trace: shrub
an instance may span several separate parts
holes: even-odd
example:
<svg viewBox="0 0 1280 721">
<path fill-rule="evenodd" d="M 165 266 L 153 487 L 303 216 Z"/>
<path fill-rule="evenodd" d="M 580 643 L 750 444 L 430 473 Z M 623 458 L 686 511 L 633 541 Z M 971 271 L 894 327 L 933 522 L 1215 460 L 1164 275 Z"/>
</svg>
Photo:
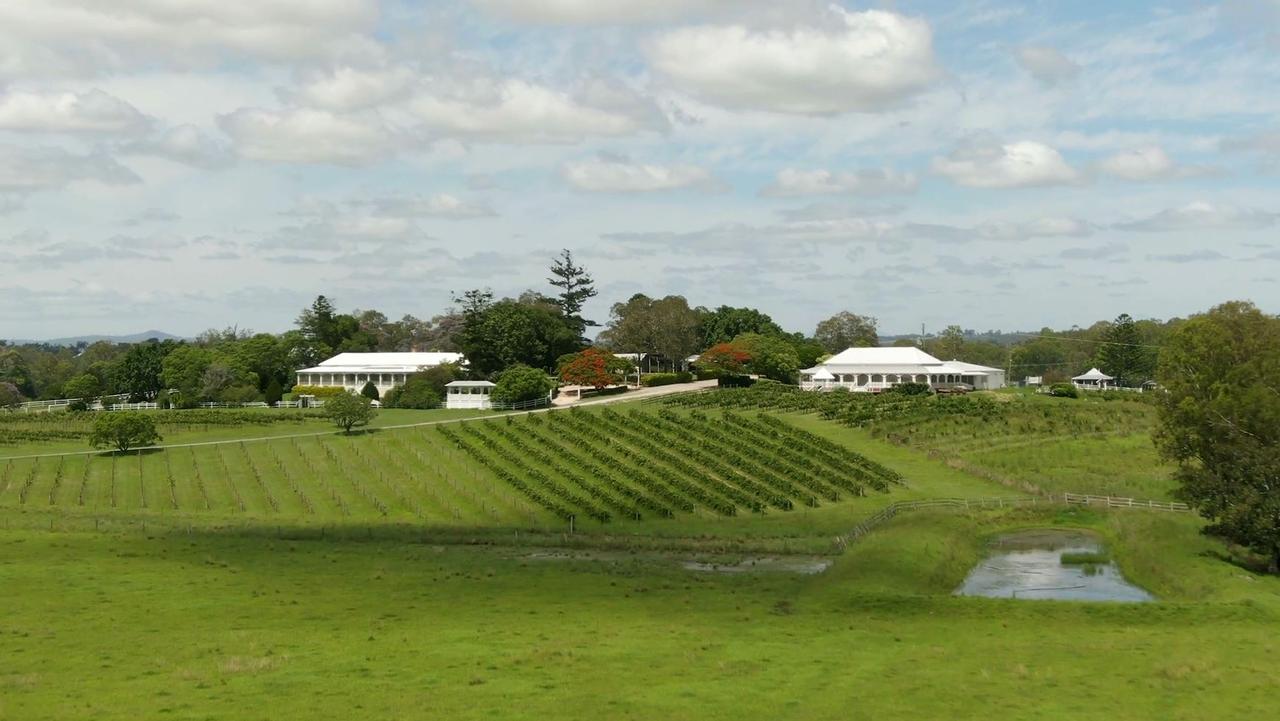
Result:
<svg viewBox="0 0 1280 721">
<path fill-rule="evenodd" d="M 715 369 L 703 369 L 699 368 L 696 372 L 696 380 L 702 381 L 703 380 L 715 380 L 720 378 L 724 374 L 720 371 Z"/>
<path fill-rule="evenodd" d="M 442 394 L 436 387 L 432 379 L 424 374 L 414 374 L 409 377 L 403 386 L 398 386 L 388 391 L 384 399 L 384 406 L 397 408 L 414 409 L 429 409 L 439 407 L 441 403 Z"/>
<path fill-rule="evenodd" d="M 491 394 L 492 403 L 509 404 L 535 400 L 546 397 L 555 386 L 555 382 L 542 371 L 523 365 L 515 365 L 503 371 L 497 380 Z"/>
<path fill-rule="evenodd" d="M 283 399 L 283 390 L 281 384 L 278 379 L 272 378 L 264 390 L 264 399 L 270 406 L 275 406 Z"/>
<path fill-rule="evenodd" d="M 150 445 L 162 440 L 151 415 L 141 412 L 104 412 L 95 419 L 89 443 L 94 447 L 114 447 L 119 451 L 123 452 L 135 447 Z"/>
<path fill-rule="evenodd" d="M 372 399 L 346 392 L 327 398 L 322 411 L 323 415 L 346 433 L 350 433 L 353 427 L 367 425 L 377 412 L 372 405 Z"/>
<path fill-rule="evenodd" d="M 322 386 L 308 386 L 298 385 L 293 387 L 291 392 L 294 398 L 303 395 L 310 395 L 320 399 L 324 399 L 348 393 L 346 389 L 342 387 Z"/>
<path fill-rule="evenodd" d="M 360 395 L 371 400 L 380 400 L 380 393 L 376 385 L 371 381 L 367 381 L 360 391 Z"/>
<path fill-rule="evenodd" d="M 929 395 L 934 391 L 927 383 L 909 382 L 907 383 L 901 383 L 891 387 L 886 392 L 910 396 Z"/>
<path fill-rule="evenodd" d="M 1067 383 L 1058 383 L 1050 386 L 1050 395 L 1056 397 L 1079 398 L 1079 391 L 1074 385 Z"/>
<path fill-rule="evenodd" d="M 693 381 L 694 377 L 692 373 L 682 371 L 674 373 L 654 373 L 643 377 L 641 383 L 644 387 L 653 387 L 681 383 L 687 383 Z"/>
<path fill-rule="evenodd" d="M 77 399 L 68 403 L 68 409 L 73 412 L 83 412 L 88 410 L 88 402 L 83 399 Z"/>
<path fill-rule="evenodd" d="M 8 382 L 0 381 L 0 408 L 16 407 L 22 403 L 24 398 L 15 385 Z"/>
<path fill-rule="evenodd" d="M 744 375 L 726 374 L 721 375 L 718 379 L 718 387 L 723 388 L 746 388 L 752 386 L 756 381 L 748 376 Z"/>
</svg>

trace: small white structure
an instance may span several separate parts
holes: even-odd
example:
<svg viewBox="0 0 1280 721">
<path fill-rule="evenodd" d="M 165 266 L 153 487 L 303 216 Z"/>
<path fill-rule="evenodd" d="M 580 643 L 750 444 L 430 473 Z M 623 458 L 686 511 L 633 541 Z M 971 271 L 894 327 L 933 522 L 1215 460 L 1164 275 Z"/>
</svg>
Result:
<svg viewBox="0 0 1280 721">
<path fill-rule="evenodd" d="M 1084 374 L 1072 378 L 1072 383 L 1076 388 L 1084 390 L 1102 390 L 1115 388 L 1114 377 L 1101 372 L 1098 368 L 1094 367 Z"/>
<path fill-rule="evenodd" d="M 866 348 L 850 348 L 826 360 L 814 367 L 801 371 L 801 388 L 807 390 L 828 390 L 840 388 L 856 392 L 879 392 L 902 383 L 923 383 L 932 387 L 963 383 L 978 389 L 993 389 L 1005 387 L 1005 370 L 952 360 L 942 361 L 914 347 L 870 347 Z"/>
<path fill-rule="evenodd" d="M 461 353 L 417 352 L 362 353 L 349 352 L 339 354 L 323 362 L 318 366 L 297 371 L 297 385 L 327 387 L 342 387 L 354 392 L 359 392 L 367 382 L 373 382 L 381 394 L 405 382 L 408 376 L 421 370 L 447 363 L 460 363 L 464 361 Z"/>
<path fill-rule="evenodd" d="M 445 407 L 451 409 L 492 409 L 491 393 L 496 384 L 488 381 L 478 381 L 456 380 L 445 385 L 446 392 Z"/>
</svg>

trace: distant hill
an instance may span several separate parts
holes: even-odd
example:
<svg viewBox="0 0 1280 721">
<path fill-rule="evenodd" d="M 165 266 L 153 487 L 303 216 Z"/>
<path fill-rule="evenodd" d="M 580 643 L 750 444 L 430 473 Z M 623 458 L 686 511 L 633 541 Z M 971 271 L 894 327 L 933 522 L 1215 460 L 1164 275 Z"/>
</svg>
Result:
<svg viewBox="0 0 1280 721">
<path fill-rule="evenodd" d="M 137 343 L 153 338 L 160 340 L 183 340 L 183 337 L 157 330 L 152 330 L 134 334 L 113 336 L 109 335 L 90 335 L 59 338 L 44 340 L 9 340 L 9 344 L 16 345 L 35 343 L 41 343 L 50 345 L 73 346 L 82 343 L 90 344 L 101 341 L 108 341 L 114 343 Z"/>
</svg>

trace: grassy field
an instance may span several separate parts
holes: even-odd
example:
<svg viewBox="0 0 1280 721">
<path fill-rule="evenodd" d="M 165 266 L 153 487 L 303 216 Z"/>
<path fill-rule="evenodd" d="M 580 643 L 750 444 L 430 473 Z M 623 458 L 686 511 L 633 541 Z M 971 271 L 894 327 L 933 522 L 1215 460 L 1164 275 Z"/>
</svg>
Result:
<svg viewBox="0 0 1280 721">
<path fill-rule="evenodd" d="M 1091 461 L 1036 455 L 975 421 L 934 420 L 905 441 L 873 426 L 849 427 L 809 412 L 758 419 L 754 411 L 655 411 L 630 407 L 374 432 L 199 446 L 124 456 L 84 455 L 0 463 L 0 583 L 6 610 L 0 618 L 0 719 L 434 719 L 912 719 L 931 718 L 1212 720 L 1265 717 L 1280 686 L 1273 670 L 1280 655 L 1280 581 L 1239 567 L 1191 514 L 1050 508 L 972 512 L 916 511 L 900 515 L 837 555 L 833 538 L 888 502 L 918 498 L 1007 496 L 1017 492 L 990 477 L 1041 472 L 1050 481 L 1134 487 L 1129 466 L 1106 461 L 1135 454 L 1134 434 L 1106 432 L 1053 441 L 1093 450 Z M 1046 527 L 1086 529 L 1098 535 L 1127 578 L 1160 599 L 1143 605 L 983 599 L 951 595 L 994 537 L 1011 530 Z M 818 576 L 781 572 L 713 573 L 685 570 L 688 559 L 732 563 L 765 556 L 806 562 L 819 553 L 835 564 Z M 1054 423 L 1120 423 L 1134 408 L 1073 422 L 1033 407 Z M 988 457 L 958 455 L 966 431 Z M 569 534 L 556 506 L 575 509 L 576 532 Z M 608 523 L 586 516 L 589 507 L 610 512 Z"/>
<path fill-rule="evenodd" d="M 1006 719 L 1232 719 L 1267 716 L 1275 692 L 1279 585 L 1214 560 L 1190 520 L 1136 513 L 1107 515 L 1052 513 L 905 516 L 856 545 L 823 576 L 694 574 L 663 558 L 628 556 L 602 561 L 537 559 L 526 549 L 461 548 L 399 543 L 267 542 L 241 538 L 0 532 L 0 583 L 7 591 L 0 628 L 0 719 L 302 718 L 835 719 L 1001 718 Z M 949 593 L 980 553 L 983 535 L 1028 524 L 1095 527 L 1117 541 L 1122 566 L 1166 599 L 1153 606 L 1008 601 L 953 597 Z"/>
<path fill-rule="evenodd" d="M 155 418 L 166 445 L 314 433 L 332 433 L 333 425 L 314 411 L 304 411 L 258 408 L 237 410 L 145 411 Z M 0 460 L 10 456 L 83 451 L 87 449 L 94 415 L 54 412 L 36 414 L 0 413 Z M 369 427 L 376 428 L 466 418 L 497 414 L 488 411 L 439 409 L 429 410 L 380 409 Z"/>
</svg>

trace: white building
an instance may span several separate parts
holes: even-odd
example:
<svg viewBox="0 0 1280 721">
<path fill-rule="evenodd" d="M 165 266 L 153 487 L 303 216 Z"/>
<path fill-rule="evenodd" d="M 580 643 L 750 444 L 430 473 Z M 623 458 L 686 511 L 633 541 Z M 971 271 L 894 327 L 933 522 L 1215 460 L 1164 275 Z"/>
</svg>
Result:
<svg viewBox="0 0 1280 721">
<path fill-rule="evenodd" d="M 496 384 L 488 381 L 474 381 L 456 380 L 445 385 L 446 392 L 445 407 L 451 409 L 492 409 L 491 393 Z"/>
<path fill-rule="evenodd" d="M 807 390 L 827 390 L 841 388 L 858 392 L 878 392 L 899 384 L 913 382 L 936 386 L 963 383 L 978 389 L 993 389 L 1005 387 L 1005 370 L 952 360 L 942 361 L 914 347 L 869 347 L 865 348 L 851 348 L 829 358 L 814 367 L 801 371 L 801 388 Z"/>
<path fill-rule="evenodd" d="M 1100 371 L 1098 368 L 1094 367 L 1084 374 L 1072 378 L 1072 382 L 1075 387 L 1079 389 L 1090 390 L 1103 390 L 1115 388 L 1116 386 L 1114 377 L 1108 375 Z"/>
<path fill-rule="evenodd" d="M 297 371 L 296 384 L 306 386 L 329 387 L 342 387 L 358 393 L 367 382 L 372 381 L 382 395 L 397 385 L 403 385 L 408 376 L 421 370 L 447 363 L 462 363 L 463 357 L 461 353 L 411 352 L 363 353 L 348 352 L 340 354 L 323 362 L 319 366 Z"/>
</svg>

